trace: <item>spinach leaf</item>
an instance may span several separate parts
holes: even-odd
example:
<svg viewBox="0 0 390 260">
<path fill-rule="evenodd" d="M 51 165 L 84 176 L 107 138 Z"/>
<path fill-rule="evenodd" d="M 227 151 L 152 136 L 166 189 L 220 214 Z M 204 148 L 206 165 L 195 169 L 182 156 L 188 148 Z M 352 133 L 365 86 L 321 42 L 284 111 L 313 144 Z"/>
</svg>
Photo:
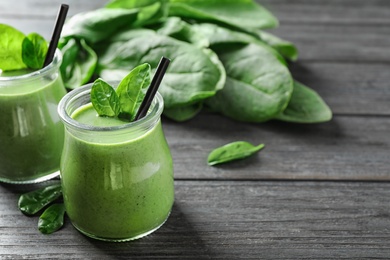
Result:
<svg viewBox="0 0 390 260">
<path fill-rule="evenodd" d="M 264 122 L 276 116 L 286 108 L 291 96 L 293 88 L 293 80 L 288 69 L 265 44 L 256 43 L 258 44 L 236 45 L 229 48 L 225 47 L 216 50 L 226 70 L 227 74 L 226 84 L 222 90 L 217 92 L 215 96 L 207 100 L 206 104 L 214 110 L 239 121 L 256 122 Z"/>
<path fill-rule="evenodd" d="M 237 43 L 251 43 L 260 45 L 260 47 L 264 48 L 268 48 L 268 51 L 274 54 L 279 60 L 279 61 L 287 66 L 287 63 L 279 53 L 274 47 L 269 45 L 269 44 L 258 37 L 242 32 L 236 31 L 223 27 L 214 24 L 206 23 L 201 24 L 196 24 L 192 26 L 204 34 L 207 38 L 210 43 L 211 49 L 218 48 L 223 48 L 223 45 Z"/>
<path fill-rule="evenodd" d="M 23 61 L 27 66 L 28 67 L 32 69 L 41 69 L 43 66 L 46 56 L 48 50 L 48 46 L 46 41 L 43 37 L 36 33 L 32 33 L 25 37 L 25 38 L 22 43 L 22 59 Z"/>
<path fill-rule="evenodd" d="M 317 123 L 329 121 L 332 117 L 332 113 L 330 109 L 327 105 L 322 99 L 315 91 L 300 83 L 296 81 L 294 83 L 294 87 L 290 102 L 285 110 L 275 117 L 277 119 L 288 122 L 301 123 Z"/>
<path fill-rule="evenodd" d="M 103 8 L 92 11 L 77 14 L 70 18 L 64 26 L 62 33 L 63 38 L 68 38 L 72 37 L 85 39 L 89 43 L 96 43 L 102 40 L 107 38 L 122 27 L 127 26 L 131 26 L 136 20 L 140 9 L 107 9 Z"/>
<path fill-rule="evenodd" d="M 167 117 L 178 122 L 181 122 L 186 121 L 196 116 L 201 110 L 204 104 L 200 103 L 199 103 L 191 105 L 174 108 L 166 109 L 165 108 L 163 114 Z"/>
<path fill-rule="evenodd" d="M 10 26 L 4 24 L 0 24 L 0 70 L 6 71 L 22 69 L 26 68 L 26 66 L 22 59 L 22 43 L 25 38 L 24 34 L 18 30 Z"/>
<path fill-rule="evenodd" d="M 151 69 L 149 64 L 145 63 L 136 67 L 125 77 L 122 80 L 119 84 L 116 91 L 118 95 L 121 108 L 122 116 L 130 120 L 130 121 L 134 121 L 136 115 L 138 110 L 141 105 L 151 81 L 150 77 Z"/>
<path fill-rule="evenodd" d="M 166 35 L 181 41 L 187 42 L 199 47 L 208 47 L 209 45 L 208 39 L 195 27 L 177 17 L 169 17 L 165 22 L 159 25 L 155 28 L 158 34 Z"/>
<path fill-rule="evenodd" d="M 92 48 L 88 45 L 84 39 L 76 39 L 72 38 L 63 43 L 62 42 L 61 50 L 63 54 L 63 60 L 60 69 L 61 75 L 65 85 L 69 89 L 73 89 L 77 87 L 81 86 L 89 81 L 92 77 L 96 67 L 98 58 L 96 54 Z"/>
<path fill-rule="evenodd" d="M 136 20 L 134 23 L 134 27 L 136 27 L 155 23 L 161 20 L 166 18 L 168 14 L 168 0 L 113 0 L 106 4 L 105 8 L 115 8 L 134 9 L 139 8 L 140 10 Z"/>
<path fill-rule="evenodd" d="M 52 185 L 21 195 L 18 201 L 18 208 L 24 213 L 29 215 L 33 215 L 39 211 L 47 205 L 52 202 L 59 198 L 62 194 L 61 184 L 55 184 L 57 185 Z"/>
<path fill-rule="evenodd" d="M 62 227 L 64 222 L 65 208 L 64 204 L 53 204 L 44 211 L 40 217 L 38 223 L 38 228 L 41 233 L 46 234 L 50 234 L 56 231 Z"/>
<path fill-rule="evenodd" d="M 264 143 L 257 146 L 253 146 L 253 145 L 247 142 L 241 141 L 236 141 L 238 142 L 233 142 L 217 148 L 210 153 L 208 157 L 208 165 L 214 165 L 224 163 L 231 161 L 245 158 L 259 151 L 264 148 Z"/>
<path fill-rule="evenodd" d="M 118 116 L 121 110 L 119 97 L 113 88 L 107 83 L 101 79 L 96 79 L 93 84 L 91 91 L 91 101 L 93 106 L 97 112 L 101 116 L 106 116 L 113 117 Z"/>
<path fill-rule="evenodd" d="M 155 69 L 161 56 L 169 56 L 171 60 L 170 65 L 166 73 L 159 89 L 164 98 L 165 108 L 170 108 L 189 105 L 199 102 L 214 95 L 218 90 L 222 89 L 225 82 L 225 71 L 220 61 L 213 51 L 206 49 L 200 49 L 192 45 L 163 35 L 153 34 L 150 31 L 143 36 L 140 34 L 135 38 L 130 39 L 124 42 L 112 42 L 108 47 L 103 49 L 98 52 L 99 58 L 98 72 L 100 76 L 108 80 L 117 80 L 126 75 L 128 70 L 140 64 L 147 62 Z"/>
<path fill-rule="evenodd" d="M 250 0 L 190 0 L 192 1 L 184 0 L 171 0 L 170 3 L 169 16 L 175 16 L 202 21 L 210 21 L 214 23 L 221 23 L 245 30 L 265 28 L 272 28 L 278 26 L 278 21 L 270 12 L 260 5 Z"/>
<path fill-rule="evenodd" d="M 298 51 L 294 44 L 288 41 L 282 39 L 276 36 L 266 32 L 260 30 L 259 34 L 260 38 L 269 45 L 277 51 L 284 57 L 292 61 L 296 61 L 298 58 Z"/>
</svg>

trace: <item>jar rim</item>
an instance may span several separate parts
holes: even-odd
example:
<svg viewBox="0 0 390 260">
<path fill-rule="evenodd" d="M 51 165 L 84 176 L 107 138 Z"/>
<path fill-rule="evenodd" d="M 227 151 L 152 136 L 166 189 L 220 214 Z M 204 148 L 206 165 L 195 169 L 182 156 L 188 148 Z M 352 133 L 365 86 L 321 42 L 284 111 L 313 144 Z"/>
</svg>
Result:
<svg viewBox="0 0 390 260">
<path fill-rule="evenodd" d="M 57 111 L 61 119 L 65 125 L 70 126 L 77 129 L 90 131 L 101 132 L 105 132 L 133 128 L 145 127 L 158 120 L 163 112 L 164 104 L 163 98 L 158 91 L 152 102 L 150 112 L 148 113 L 142 118 L 138 120 L 120 125 L 114 126 L 95 126 L 81 123 L 71 117 L 67 112 L 67 106 L 72 100 L 80 98 L 82 96 L 90 93 L 93 83 L 89 83 L 89 84 L 82 86 L 71 91 L 64 96 L 59 103 Z M 120 81 L 108 81 L 109 85 L 114 85 L 116 88 Z"/>
<path fill-rule="evenodd" d="M 15 81 L 22 81 L 33 80 L 39 77 L 41 77 L 51 73 L 52 70 L 57 70 L 60 66 L 62 62 L 62 55 L 61 51 L 57 48 L 52 62 L 48 65 L 38 70 L 33 71 L 29 73 L 16 76 L 0 76 L 0 83 L 5 83 Z"/>
</svg>

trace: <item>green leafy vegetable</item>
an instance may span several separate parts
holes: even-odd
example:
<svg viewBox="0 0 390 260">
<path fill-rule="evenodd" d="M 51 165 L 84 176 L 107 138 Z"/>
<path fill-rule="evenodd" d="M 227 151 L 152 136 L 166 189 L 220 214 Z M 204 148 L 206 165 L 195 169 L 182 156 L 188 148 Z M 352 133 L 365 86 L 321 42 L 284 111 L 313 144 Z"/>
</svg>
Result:
<svg viewBox="0 0 390 260">
<path fill-rule="evenodd" d="M 259 34 L 261 39 L 272 47 L 277 51 L 284 57 L 292 61 L 296 61 L 298 58 L 298 51 L 294 44 L 288 41 L 282 39 L 276 36 L 266 32 L 262 31 Z"/>
<path fill-rule="evenodd" d="M 313 90 L 307 87 L 300 83 L 295 81 L 294 83 L 294 87 L 291 99 L 287 107 L 283 112 L 276 116 L 276 119 L 289 122 L 302 123 L 316 123 L 325 122 L 331 120 L 332 116 L 332 112 L 326 104 L 318 94 Z"/>
<path fill-rule="evenodd" d="M 269 51 L 269 47 L 258 44 L 247 44 L 233 47 L 229 49 L 225 48 L 217 52 L 227 72 L 227 78 L 225 87 L 214 96 L 206 101 L 206 104 L 214 110 L 234 119 L 241 121 L 256 122 L 263 122 L 273 118 L 287 107 L 293 88 L 293 81 L 290 73 L 285 65 L 278 59 L 273 52 Z"/>
<path fill-rule="evenodd" d="M 179 108 L 164 109 L 164 114 L 165 116 L 178 122 L 181 122 L 186 121 L 192 118 L 198 114 L 201 110 L 203 106 L 203 104 L 202 103 L 198 103 L 193 105 L 178 107 Z"/>
<path fill-rule="evenodd" d="M 286 120 L 286 114 L 295 104 L 295 97 L 292 98 L 293 82 L 286 60 L 295 61 L 298 56 L 298 51 L 294 44 L 261 30 L 279 25 L 277 20 L 268 10 L 252 0 L 111 0 L 104 8 L 76 15 L 69 20 L 65 27 L 63 40 L 69 44 L 69 62 L 65 62 L 65 83 L 68 88 L 73 88 L 92 78 L 92 74 L 108 80 L 119 80 L 126 76 L 130 70 L 140 64 L 149 63 L 152 71 L 156 69 L 158 60 L 163 56 L 169 56 L 172 61 L 159 90 L 164 99 L 164 115 L 178 121 L 184 121 L 194 117 L 204 106 L 236 120 L 250 122 L 262 122 L 274 119 Z M 84 39 L 88 57 L 93 57 L 95 53 L 98 57 L 89 63 L 78 58 L 82 51 L 73 46 L 72 40 L 76 40 L 79 47 Z M 75 74 L 72 63 L 79 64 L 83 71 Z M 300 120 L 289 118 L 290 122 L 297 122 Z M 323 116 L 321 121 L 331 117 Z M 301 118 L 307 122 L 313 119 Z"/>
<path fill-rule="evenodd" d="M 117 79 L 126 75 L 128 70 L 136 66 L 145 62 L 149 63 L 153 69 L 157 67 L 159 59 L 163 56 L 167 56 L 172 60 L 159 89 L 160 93 L 164 96 L 164 103 L 166 108 L 171 108 L 190 105 L 201 101 L 214 95 L 218 90 L 222 89 L 225 82 L 225 71 L 220 61 L 215 53 L 208 49 L 200 49 L 192 45 L 163 35 L 153 34 L 150 33 L 138 34 L 138 37 L 123 41 L 116 42 L 109 44 L 105 50 L 99 54 L 99 67 L 98 72 L 102 78 L 108 80 Z"/>
<path fill-rule="evenodd" d="M 250 143 L 242 141 L 236 141 L 238 142 L 233 142 L 217 148 L 210 153 L 208 157 L 208 165 L 214 165 L 224 163 L 235 160 L 242 159 L 248 157 L 264 148 L 264 144 L 259 144 L 258 146 L 254 146 Z"/>
<path fill-rule="evenodd" d="M 278 26 L 278 21 L 270 12 L 260 5 L 250 0 L 175 0 L 171 0 L 169 12 L 171 16 L 178 16 L 201 21 L 212 21 L 217 23 L 221 23 L 239 28 L 246 31 L 257 28 L 272 28 Z"/>
<path fill-rule="evenodd" d="M 50 234 L 56 231 L 62 227 L 64 222 L 65 208 L 64 204 L 53 204 L 45 210 L 39 219 L 38 226 L 39 231 L 44 234 Z"/>
<path fill-rule="evenodd" d="M 18 206 L 21 211 L 26 214 L 31 215 L 36 213 L 52 202 L 58 199 L 62 195 L 61 184 L 58 184 L 49 186 L 21 195 L 18 201 Z"/>
<path fill-rule="evenodd" d="M 198 47 L 208 47 L 209 45 L 208 40 L 203 33 L 195 27 L 186 22 L 182 21 L 179 17 L 170 17 L 163 23 L 158 25 L 156 30 L 158 34 L 166 35 L 179 40 L 190 43 Z"/>
<path fill-rule="evenodd" d="M 91 101 L 93 106 L 100 116 L 106 116 L 113 117 L 118 116 L 121 110 L 120 105 L 120 101 L 118 96 L 114 89 L 107 83 L 101 79 L 97 79 L 93 84 L 91 91 Z"/>
<path fill-rule="evenodd" d="M 62 31 L 62 37 L 67 38 L 73 37 L 86 39 L 85 40 L 90 43 L 95 43 L 107 38 L 116 31 L 118 31 L 121 27 L 128 26 L 135 22 L 139 11 L 138 9 L 98 9 L 96 10 L 77 14 L 67 21 Z"/>
<path fill-rule="evenodd" d="M 0 69 L 4 71 L 23 69 L 27 67 L 24 63 L 22 59 L 22 43 L 25 38 L 24 34 L 18 30 L 10 26 L 4 24 L 0 24 Z"/>
<path fill-rule="evenodd" d="M 97 65 L 97 56 L 93 49 L 88 45 L 84 39 L 77 39 L 71 38 L 64 44 L 60 47 L 63 54 L 63 60 L 60 69 L 61 75 L 66 87 L 69 89 L 73 89 L 77 87 L 81 86 L 89 81 L 93 74 Z"/>
<path fill-rule="evenodd" d="M 129 118 L 131 122 L 134 120 L 138 110 L 141 105 L 151 81 L 150 78 L 150 74 L 151 68 L 149 64 L 145 63 L 134 68 L 119 84 L 116 91 L 118 95 L 122 113 L 125 118 Z"/>
<path fill-rule="evenodd" d="M 34 69 L 38 69 L 42 68 L 45 60 L 48 49 L 48 46 L 46 41 L 43 37 L 36 33 L 32 33 L 25 37 L 22 43 L 22 59 L 23 61 L 29 68 Z"/>
<path fill-rule="evenodd" d="M 140 9 L 139 13 L 138 13 L 136 21 L 134 23 L 134 27 L 140 26 L 148 24 L 151 24 L 167 17 L 168 13 L 168 0 L 113 0 L 106 4 L 105 8 L 113 8 L 136 9 Z"/>
</svg>

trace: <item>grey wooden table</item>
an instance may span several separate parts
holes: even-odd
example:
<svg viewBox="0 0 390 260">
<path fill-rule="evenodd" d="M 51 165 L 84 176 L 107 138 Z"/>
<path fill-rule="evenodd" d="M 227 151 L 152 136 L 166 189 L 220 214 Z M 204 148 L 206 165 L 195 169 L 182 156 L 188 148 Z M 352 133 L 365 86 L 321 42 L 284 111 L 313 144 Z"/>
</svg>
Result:
<svg viewBox="0 0 390 260">
<path fill-rule="evenodd" d="M 390 1 L 376 0 L 262 0 L 264 4 L 280 19 L 281 25 L 276 34 L 296 43 L 300 51 L 300 60 L 292 65 L 292 72 L 297 79 L 317 90 L 334 111 L 334 117 L 331 122 L 315 125 L 300 125 L 272 122 L 261 124 L 240 124 L 214 114 L 204 113 L 189 122 L 180 124 L 167 120 L 163 121 L 165 133 L 174 158 L 176 198 L 172 214 L 164 226 L 148 237 L 129 243 L 107 243 L 93 240 L 79 234 L 67 220 L 62 230 L 51 235 L 41 235 L 37 229 L 37 218 L 24 217 L 17 209 L 16 200 L 24 188 L 7 185 L 0 185 L 0 259 L 24 258 L 31 259 L 64 258 L 68 259 L 189 258 L 213 258 L 234 259 L 239 258 L 276 259 L 297 258 L 301 259 L 346 258 L 390 258 Z M 70 3 L 70 15 L 102 6 L 105 1 L 49 0 L 24 0 L 18 1 L 0 0 L 0 23 L 8 23 L 27 32 L 37 31 L 49 39 L 59 3 Z M 254 143 L 266 143 L 267 148 L 258 155 L 246 160 L 219 167 L 208 167 L 205 162 L 208 152 L 214 147 L 243 138 Z"/>
</svg>

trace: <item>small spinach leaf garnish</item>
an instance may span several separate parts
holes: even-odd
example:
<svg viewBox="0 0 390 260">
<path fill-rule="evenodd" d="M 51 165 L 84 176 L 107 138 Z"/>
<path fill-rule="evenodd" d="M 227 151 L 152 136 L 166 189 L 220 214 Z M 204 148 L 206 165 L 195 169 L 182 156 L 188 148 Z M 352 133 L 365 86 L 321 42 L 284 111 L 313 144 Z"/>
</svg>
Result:
<svg viewBox="0 0 390 260">
<path fill-rule="evenodd" d="M 116 91 L 118 95 L 120 103 L 121 109 L 121 115 L 122 117 L 130 119 L 130 122 L 134 120 L 137 112 L 146 94 L 148 88 L 151 82 L 150 75 L 151 68 L 149 64 L 145 63 L 136 67 L 125 77 L 122 80 L 119 84 Z"/>
<path fill-rule="evenodd" d="M 32 33 L 25 37 L 22 43 L 22 59 L 23 61 L 29 68 L 34 69 L 38 69 L 42 68 L 45 60 L 48 49 L 48 46 L 46 41 L 43 37 L 36 33 Z"/>
<path fill-rule="evenodd" d="M 57 184 L 49 186 L 21 195 L 18 202 L 18 206 L 20 210 L 24 213 L 28 215 L 32 215 L 36 213 L 52 202 L 59 198 L 62 194 L 61 184 Z"/>
<path fill-rule="evenodd" d="M 113 117 L 118 116 L 121 110 L 120 107 L 119 97 L 113 88 L 107 83 L 101 79 L 97 79 L 93 84 L 91 91 L 91 101 L 93 106 L 100 116 L 106 116 Z"/>
<path fill-rule="evenodd" d="M 17 70 L 22 69 L 28 68 L 33 69 L 39 69 L 43 67 L 44 60 L 45 60 L 48 48 L 47 43 L 43 37 L 36 33 L 31 33 L 26 37 L 23 33 L 16 29 L 10 26 L 4 24 L 0 24 L 0 70 L 7 71 Z"/>
<path fill-rule="evenodd" d="M 16 29 L 10 26 L 4 24 L 0 24 L 0 69 L 4 71 L 16 70 L 21 69 L 25 69 L 26 65 L 23 62 L 21 54 L 22 54 L 22 43 L 25 37 L 23 33 Z"/>
<path fill-rule="evenodd" d="M 248 157 L 264 148 L 265 146 L 264 144 L 260 144 L 257 146 L 255 146 L 250 143 L 243 141 L 236 141 L 217 148 L 210 153 L 208 157 L 208 165 L 214 165 L 224 163 L 235 160 L 242 159 Z"/>
<path fill-rule="evenodd" d="M 151 69 L 150 64 L 146 63 L 136 67 L 125 77 L 122 80 L 115 91 L 113 87 L 101 79 L 98 79 L 93 83 L 91 91 L 91 101 L 94 108 L 100 116 L 116 117 L 120 117 L 133 122 L 137 113 L 142 103 L 151 82 L 150 75 Z"/>
<path fill-rule="evenodd" d="M 39 219 L 38 226 L 39 231 L 44 234 L 50 234 L 56 231 L 62 227 L 64 222 L 65 208 L 64 204 L 62 203 L 60 204 L 54 204 L 47 208 L 40 217 Z"/>
</svg>

